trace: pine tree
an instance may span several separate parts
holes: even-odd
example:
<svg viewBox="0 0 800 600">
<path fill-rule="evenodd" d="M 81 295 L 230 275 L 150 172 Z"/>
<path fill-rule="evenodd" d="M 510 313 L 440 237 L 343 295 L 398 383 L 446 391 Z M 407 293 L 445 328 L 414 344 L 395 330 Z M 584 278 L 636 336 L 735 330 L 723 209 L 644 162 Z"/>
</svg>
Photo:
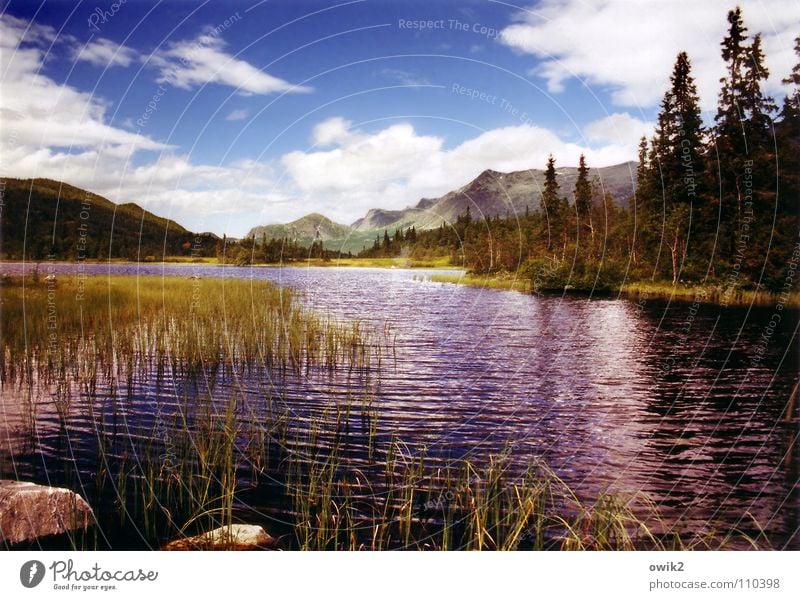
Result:
<svg viewBox="0 0 800 600">
<path fill-rule="evenodd" d="M 545 179 L 541 205 L 544 212 L 547 225 L 547 249 L 551 250 L 553 239 L 556 235 L 556 226 L 558 221 L 559 189 L 555 167 L 555 159 L 551 153 L 548 157 L 545 173 Z"/>
<path fill-rule="evenodd" d="M 761 84 L 768 76 L 761 47 L 761 36 L 756 35 L 751 46 L 747 44 L 747 36 L 739 7 L 728 14 L 729 31 L 722 43 L 722 56 L 726 63 L 726 75 L 721 81 L 722 85 L 714 133 L 720 178 L 720 192 L 722 237 L 727 239 L 726 255 L 730 263 L 750 265 L 753 269 L 768 251 L 769 227 L 766 222 L 760 223 L 756 219 L 770 213 L 769 204 L 773 203 L 775 182 L 770 180 L 770 173 L 774 171 L 774 156 L 771 150 L 773 100 L 762 93 Z"/>
<path fill-rule="evenodd" d="M 574 190 L 575 206 L 579 227 L 579 236 L 581 232 L 588 232 L 593 245 L 594 241 L 594 231 L 591 212 L 592 194 L 592 187 L 589 177 L 589 169 L 586 164 L 585 156 L 581 154 L 579 160 L 579 165 L 577 173 L 577 177 Z"/>
<path fill-rule="evenodd" d="M 678 203 L 693 203 L 698 197 L 698 185 L 704 169 L 704 153 L 705 135 L 696 87 L 691 72 L 691 66 L 688 56 L 684 51 L 678 54 L 671 78 L 671 87 L 664 97 L 659 115 L 654 148 L 663 189 L 663 195 L 668 208 Z"/>
<path fill-rule="evenodd" d="M 783 79 L 781 82 L 788 86 L 792 86 L 789 92 L 785 97 L 781 114 L 783 122 L 792 121 L 792 126 L 800 128 L 800 61 L 794 67 L 790 75 Z M 800 60 L 800 35 L 795 40 L 795 53 Z"/>
</svg>

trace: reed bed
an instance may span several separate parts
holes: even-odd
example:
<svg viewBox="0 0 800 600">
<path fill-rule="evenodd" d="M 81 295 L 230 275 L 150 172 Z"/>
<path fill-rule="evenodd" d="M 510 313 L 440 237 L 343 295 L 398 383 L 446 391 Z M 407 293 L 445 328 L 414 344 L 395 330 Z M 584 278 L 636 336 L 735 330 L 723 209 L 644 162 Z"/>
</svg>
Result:
<svg viewBox="0 0 800 600">
<path fill-rule="evenodd" d="M 190 375 L 224 368 L 228 372 L 242 372 L 256 365 L 296 371 L 318 367 L 328 368 L 369 369 L 372 345 L 359 323 L 342 324 L 304 309 L 292 291 L 263 281 L 216 279 L 185 279 L 177 277 L 101 277 L 84 279 L 60 276 L 52 281 L 6 277 L 2 283 L 2 329 L 3 349 L 0 359 L 1 382 L 22 382 L 68 380 L 90 386 L 100 377 L 130 379 L 137 373 L 161 372 L 169 366 L 177 373 Z"/>
</svg>

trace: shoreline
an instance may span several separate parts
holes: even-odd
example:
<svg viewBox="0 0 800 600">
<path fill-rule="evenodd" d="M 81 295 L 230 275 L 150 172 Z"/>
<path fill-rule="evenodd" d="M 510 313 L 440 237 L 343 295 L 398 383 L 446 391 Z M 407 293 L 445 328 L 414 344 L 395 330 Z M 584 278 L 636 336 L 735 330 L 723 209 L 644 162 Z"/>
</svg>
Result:
<svg viewBox="0 0 800 600">
<path fill-rule="evenodd" d="M 28 265 L 43 267 L 49 264 L 70 265 L 93 265 L 170 266 L 182 266 L 255 267 L 283 268 L 288 267 L 364 268 L 401 269 L 429 269 L 463 271 L 463 267 L 451 265 L 446 257 L 427 260 L 388 258 L 348 258 L 324 260 L 320 259 L 310 259 L 301 261 L 264 263 L 255 263 L 240 265 L 228 262 L 222 263 L 213 258 L 179 260 L 145 261 L 134 261 L 118 259 L 106 260 L 56 260 L 50 261 L 46 259 L 34 261 L 14 260 L 0 260 L 0 264 Z"/>
<path fill-rule="evenodd" d="M 794 291 L 784 296 L 774 292 L 736 289 L 729 291 L 715 285 L 699 286 L 674 286 L 670 283 L 648 282 L 641 281 L 626 283 L 613 289 L 572 289 L 556 288 L 538 291 L 537 296 L 564 296 L 607 299 L 624 297 L 633 301 L 662 300 L 720 306 L 777 306 L 795 309 L 800 308 L 800 292 Z M 486 289 L 514 291 L 531 295 L 531 282 L 524 278 L 506 275 L 502 276 L 482 276 L 471 274 L 459 275 L 433 275 L 431 281 Z"/>
<path fill-rule="evenodd" d="M 9 260 L 0 261 L 0 265 L 31 265 L 33 271 L 38 265 L 41 276 L 48 265 L 56 264 L 61 265 L 156 266 L 207 267 L 260 268 L 363 268 L 454 271 L 452 274 L 432 274 L 430 281 L 483 289 L 510 291 L 549 297 L 566 296 L 603 299 L 624 297 L 634 301 L 661 300 L 719 306 L 779 306 L 794 309 L 800 308 L 800 291 L 794 291 L 783 294 L 767 291 L 736 289 L 725 289 L 717 285 L 682 285 L 674 286 L 668 282 L 632 281 L 610 289 L 557 288 L 545 289 L 533 293 L 530 279 L 509 273 L 481 275 L 469 274 L 461 267 L 448 264 L 448 259 L 443 258 L 421 261 L 386 257 L 366 259 L 351 258 L 326 260 L 316 259 L 285 263 L 259 263 L 244 265 L 217 262 L 217 259 L 140 262 L 119 260 L 103 261 L 31 261 Z"/>
</svg>

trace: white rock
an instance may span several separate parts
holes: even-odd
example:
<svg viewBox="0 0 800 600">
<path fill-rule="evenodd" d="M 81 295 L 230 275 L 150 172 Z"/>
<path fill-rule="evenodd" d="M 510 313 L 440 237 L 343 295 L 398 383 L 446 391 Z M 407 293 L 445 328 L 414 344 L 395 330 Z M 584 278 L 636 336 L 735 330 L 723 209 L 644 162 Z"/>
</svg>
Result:
<svg viewBox="0 0 800 600">
<path fill-rule="evenodd" d="M 241 524 L 235 524 L 230 527 L 221 527 L 206 533 L 191 537 L 171 541 L 162 549 L 166 550 L 224 550 L 229 549 L 240 550 L 274 548 L 277 543 L 261 526 Z"/>
<path fill-rule="evenodd" d="M 67 489 L 40 485 L 28 482 L 9 480 L 0 480 L 0 542 L 12 545 L 50 535 L 61 534 L 74 529 L 85 529 L 96 522 L 91 508 L 81 496 Z"/>
</svg>

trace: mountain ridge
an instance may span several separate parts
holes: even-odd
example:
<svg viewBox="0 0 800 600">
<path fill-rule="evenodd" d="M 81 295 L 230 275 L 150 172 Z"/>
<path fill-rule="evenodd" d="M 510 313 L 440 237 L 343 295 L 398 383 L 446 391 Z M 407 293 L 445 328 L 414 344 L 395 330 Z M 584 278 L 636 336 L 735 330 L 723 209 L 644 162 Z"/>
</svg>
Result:
<svg viewBox="0 0 800 600">
<path fill-rule="evenodd" d="M 321 232 L 321 237 L 327 248 L 345 251 L 358 251 L 371 244 L 376 234 L 414 227 L 418 230 L 431 229 L 445 223 L 452 223 L 469 208 L 473 218 L 499 217 L 522 213 L 539 207 L 544 181 L 544 171 L 539 169 L 505 172 L 486 169 L 464 185 L 437 198 L 422 198 L 415 204 L 402 209 L 371 208 L 366 214 L 349 225 L 337 223 L 318 213 L 313 213 L 287 224 L 265 225 L 252 228 L 247 235 L 261 235 L 265 232 L 280 233 L 270 237 L 283 237 L 289 232 L 285 229 L 315 215 L 324 218 L 337 229 L 338 236 L 331 227 L 328 234 Z M 636 161 L 629 161 L 616 165 L 590 169 L 589 175 L 595 186 L 596 195 L 609 194 L 622 206 L 626 206 L 635 189 Z M 562 167 L 557 169 L 561 194 L 571 202 L 571 195 L 577 176 L 577 167 Z M 293 237 L 298 243 L 309 244 L 315 237 L 305 230 L 303 235 Z"/>
</svg>

